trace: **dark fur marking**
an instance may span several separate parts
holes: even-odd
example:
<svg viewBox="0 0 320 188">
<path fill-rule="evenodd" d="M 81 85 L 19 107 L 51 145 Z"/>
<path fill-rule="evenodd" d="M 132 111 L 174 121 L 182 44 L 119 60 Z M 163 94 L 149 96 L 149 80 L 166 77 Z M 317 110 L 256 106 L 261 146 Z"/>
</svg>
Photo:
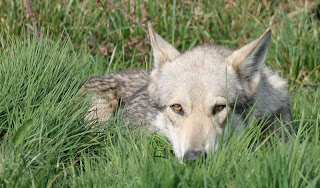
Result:
<svg viewBox="0 0 320 188">
<path fill-rule="evenodd" d="M 267 51 L 268 50 L 268 46 L 265 45 L 267 44 L 262 44 L 258 49 L 253 55 L 253 59 L 255 63 L 256 62 L 260 61 L 263 56 Z"/>
</svg>

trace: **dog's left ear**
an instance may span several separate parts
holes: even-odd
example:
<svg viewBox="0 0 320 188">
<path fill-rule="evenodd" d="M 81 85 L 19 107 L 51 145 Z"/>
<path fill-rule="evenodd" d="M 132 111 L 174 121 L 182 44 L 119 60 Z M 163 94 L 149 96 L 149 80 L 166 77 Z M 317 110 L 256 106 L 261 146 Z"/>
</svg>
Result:
<svg viewBox="0 0 320 188">
<path fill-rule="evenodd" d="M 179 56 L 180 56 L 180 52 L 167 42 L 160 36 L 155 32 L 151 24 L 152 23 L 148 23 L 148 27 L 151 45 L 152 47 L 154 59 L 154 64 L 155 68 L 159 68 L 164 64 L 173 60 Z"/>
<path fill-rule="evenodd" d="M 239 74 L 241 78 L 246 80 L 249 82 L 259 82 L 260 78 L 260 73 L 264 66 L 268 51 L 271 35 L 271 29 L 269 28 L 257 39 L 235 51 L 228 57 L 229 64 L 230 62 L 235 71 Z"/>
</svg>

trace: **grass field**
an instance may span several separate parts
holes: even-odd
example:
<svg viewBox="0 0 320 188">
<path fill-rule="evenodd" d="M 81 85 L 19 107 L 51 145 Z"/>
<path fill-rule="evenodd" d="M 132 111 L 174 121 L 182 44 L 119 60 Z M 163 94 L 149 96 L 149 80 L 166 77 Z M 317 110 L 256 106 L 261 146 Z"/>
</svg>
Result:
<svg viewBox="0 0 320 188">
<path fill-rule="evenodd" d="M 315 1 L 252 1 L 248 0 L 206 1 L 173 1 L 159 0 L 115 1 L 111 3 L 91 1 L 55 0 L 31 1 L 34 17 L 41 35 L 39 43 L 35 38 L 34 29 L 23 1 L 17 0 L 1 0 L 0 5 L 0 183 L 3 187 L 162 187 L 320 187 L 320 29 L 320 4 Z M 89 105 L 85 99 L 77 97 L 78 90 L 89 77 L 125 69 L 152 69 L 152 59 L 147 34 L 137 23 L 138 21 L 145 29 L 147 21 L 151 21 L 157 32 L 183 52 L 199 44 L 221 44 L 236 48 L 256 38 L 268 27 L 272 27 L 272 39 L 267 63 L 288 81 L 294 121 L 299 132 L 286 143 L 280 142 L 272 138 L 271 144 L 263 144 L 253 145 L 251 141 L 257 137 L 255 126 L 250 126 L 241 137 L 234 136 L 222 147 L 205 161 L 182 165 L 172 152 L 170 142 L 156 134 L 147 135 L 145 129 L 134 133 L 131 127 L 124 126 L 119 116 L 110 121 L 107 129 L 102 132 L 99 126 L 88 130 L 84 117 Z"/>
</svg>

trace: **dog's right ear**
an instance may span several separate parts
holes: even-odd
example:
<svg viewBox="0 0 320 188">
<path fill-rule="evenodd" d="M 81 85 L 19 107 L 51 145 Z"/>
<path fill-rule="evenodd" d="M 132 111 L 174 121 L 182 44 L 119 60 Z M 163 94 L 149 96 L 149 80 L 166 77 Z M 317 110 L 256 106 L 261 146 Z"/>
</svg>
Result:
<svg viewBox="0 0 320 188">
<path fill-rule="evenodd" d="M 154 64 L 155 68 L 159 68 L 164 64 L 173 60 L 179 56 L 180 56 L 180 52 L 167 42 L 155 32 L 151 24 L 152 23 L 148 23 L 148 27 L 151 45 L 152 47 L 154 59 Z"/>
</svg>

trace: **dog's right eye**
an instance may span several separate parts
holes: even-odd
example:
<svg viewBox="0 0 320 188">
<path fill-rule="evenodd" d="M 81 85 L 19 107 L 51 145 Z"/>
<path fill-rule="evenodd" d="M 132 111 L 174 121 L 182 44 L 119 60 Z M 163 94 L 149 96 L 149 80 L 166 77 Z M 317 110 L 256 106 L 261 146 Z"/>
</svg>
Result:
<svg viewBox="0 0 320 188">
<path fill-rule="evenodd" d="M 183 110 L 181 105 L 179 104 L 174 104 L 169 107 L 174 111 L 174 112 L 179 114 L 182 115 L 183 114 Z"/>
</svg>

